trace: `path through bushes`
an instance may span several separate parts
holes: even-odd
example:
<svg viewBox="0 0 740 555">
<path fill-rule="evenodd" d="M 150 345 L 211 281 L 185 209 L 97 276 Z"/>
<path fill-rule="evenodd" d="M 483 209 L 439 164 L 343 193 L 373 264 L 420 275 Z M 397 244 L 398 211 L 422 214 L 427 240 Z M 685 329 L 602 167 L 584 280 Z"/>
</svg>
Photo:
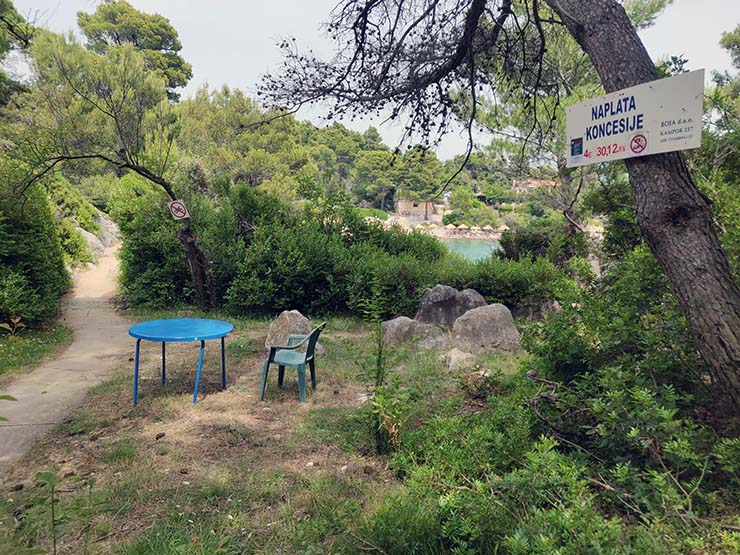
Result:
<svg viewBox="0 0 740 555">
<path fill-rule="evenodd" d="M 109 300 L 116 290 L 117 261 L 114 248 L 109 248 L 94 269 L 77 274 L 73 290 L 66 300 L 63 311 L 63 323 L 74 331 L 74 341 L 61 355 L 14 381 L 1 393 L 16 398 L 17 402 L 3 402 L 1 414 L 9 420 L 0 424 L 0 463 L 10 462 L 22 456 L 38 437 L 63 420 L 71 410 L 82 402 L 88 389 L 108 377 L 111 370 L 122 363 L 133 351 L 133 343 L 127 332 L 129 324 L 113 310 Z"/>
</svg>

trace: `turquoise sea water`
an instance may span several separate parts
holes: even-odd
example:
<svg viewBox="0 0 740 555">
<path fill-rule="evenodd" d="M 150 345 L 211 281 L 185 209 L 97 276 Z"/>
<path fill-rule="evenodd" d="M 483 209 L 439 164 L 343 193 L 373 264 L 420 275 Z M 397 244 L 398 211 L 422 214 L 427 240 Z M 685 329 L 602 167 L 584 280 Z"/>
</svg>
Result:
<svg viewBox="0 0 740 555">
<path fill-rule="evenodd" d="M 457 253 L 472 261 L 476 261 L 485 259 L 491 256 L 492 252 L 498 250 L 500 246 L 499 242 L 493 239 L 466 239 L 460 238 L 458 239 L 440 239 L 447 247 L 452 252 Z"/>
</svg>

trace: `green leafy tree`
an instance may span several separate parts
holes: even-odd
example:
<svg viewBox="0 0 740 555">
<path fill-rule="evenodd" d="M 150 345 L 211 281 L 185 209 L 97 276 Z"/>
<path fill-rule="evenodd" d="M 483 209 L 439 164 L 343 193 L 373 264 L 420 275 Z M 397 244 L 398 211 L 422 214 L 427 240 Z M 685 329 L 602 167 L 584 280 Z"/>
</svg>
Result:
<svg viewBox="0 0 740 555">
<path fill-rule="evenodd" d="M 158 73 L 147 71 L 142 55 L 130 44 L 107 48 L 102 56 L 83 48 L 71 37 L 67 39 L 47 32 L 38 32 L 31 49 L 34 78 L 31 90 L 18 98 L 14 109 L 9 115 L 11 122 L 5 129 L 6 154 L 13 163 L 9 165 L 15 173 L 15 183 L 22 183 L 25 188 L 52 175 L 57 168 L 71 162 L 78 164 L 94 162 L 111 166 L 120 173 L 132 171 L 158 186 L 168 199 L 175 200 L 178 196 L 168 178 L 173 142 L 178 130 L 177 117 L 167 99 L 165 85 Z M 176 234 L 187 256 L 199 305 L 206 309 L 215 306 L 215 293 L 210 285 L 208 270 L 210 262 L 194 237 L 189 218 L 183 220 Z M 162 217 L 167 213 L 162 205 Z"/>
<path fill-rule="evenodd" d="M 394 193 L 396 184 L 395 176 L 401 163 L 392 153 L 386 150 L 371 150 L 360 154 L 354 167 L 355 193 L 361 198 L 371 202 L 376 207 L 385 210 L 388 197 Z"/>
<path fill-rule="evenodd" d="M 91 15 L 82 11 L 77 14 L 78 24 L 87 41 L 88 48 L 102 55 L 109 47 L 130 44 L 140 50 L 144 57 L 146 69 L 160 73 L 166 79 L 168 96 L 175 101 L 180 97 L 175 89 L 184 87 L 192 77 L 192 67 L 178 54 L 182 48 L 177 32 L 167 19 L 157 14 L 148 14 L 137 10 L 124 0 L 104 0 Z"/>
<path fill-rule="evenodd" d="M 429 202 L 439 190 L 443 168 L 441 163 L 434 152 L 418 144 L 408 151 L 403 157 L 403 163 L 399 167 L 397 174 L 399 194 L 416 201 L 425 202 L 425 220 L 428 216 Z"/>
</svg>

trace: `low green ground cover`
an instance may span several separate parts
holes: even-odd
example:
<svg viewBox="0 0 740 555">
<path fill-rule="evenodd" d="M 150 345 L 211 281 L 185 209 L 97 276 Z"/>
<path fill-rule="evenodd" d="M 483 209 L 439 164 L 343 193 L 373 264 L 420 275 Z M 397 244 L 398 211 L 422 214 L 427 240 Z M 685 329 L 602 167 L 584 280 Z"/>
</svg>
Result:
<svg viewBox="0 0 740 555">
<path fill-rule="evenodd" d="M 488 354 L 471 370 L 450 373 L 439 353 L 404 347 L 383 350 L 388 379 L 371 397 L 376 356 L 371 326 L 355 319 L 331 318 L 321 341 L 326 351 L 318 360 L 319 384 L 306 405 L 298 404 L 295 376 L 288 372 L 284 391 L 270 380 L 266 403 L 257 401 L 266 319 L 236 319 L 230 354 L 230 387 L 225 393 L 218 390 L 218 350 L 207 351 L 201 401 L 191 405 L 193 349 L 173 350 L 167 387 L 157 379 L 158 350 L 145 351 L 141 403 L 132 409 L 128 364 L 115 379 L 95 387 L 84 407 L 3 477 L 0 511 L 0 553 L 22 554 L 24 549 L 52 549 L 55 535 L 59 553 L 161 555 L 302 553 L 477 554 L 735 555 L 740 547 L 738 464 L 740 443 L 694 418 L 693 409 L 705 402 L 667 372 L 672 365 L 698 368 L 680 327 L 653 326 L 653 314 L 669 305 L 659 273 L 651 258 L 636 252 L 590 299 L 579 298 L 542 324 L 532 324 L 523 331 L 531 355 Z M 625 294 L 635 271 L 644 277 L 651 297 Z M 173 310 L 135 313 L 134 319 L 201 314 Z M 374 423 L 381 423 L 391 448 L 378 455 Z M 613 323 L 618 315 L 633 322 L 626 336 Z M 51 483 L 55 486 L 54 528 L 51 524 Z M 670 340 L 675 348 L 666 350 L 659 342 Z M 566 366 L 579 376 L 562 374 Z"/>
<path fill-rule="evenodd" d="M 31 368 L 47 358 L 57 353 L 72 341 L 72 331 L 60 324 L 56 324 L 42 329 L 25 329 L 15 335 L 0 333 L 0 382 L 5 375 Z"/>
</svg>

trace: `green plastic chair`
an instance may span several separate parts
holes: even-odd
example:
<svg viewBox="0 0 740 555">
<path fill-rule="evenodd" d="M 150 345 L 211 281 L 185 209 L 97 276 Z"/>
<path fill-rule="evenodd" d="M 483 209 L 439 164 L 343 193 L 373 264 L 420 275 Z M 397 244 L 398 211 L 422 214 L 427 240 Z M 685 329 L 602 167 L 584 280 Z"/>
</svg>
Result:
<svg viewBox="0 0 740 555">
<path fill-rule="evenodd" d="M 315 367 L 315 348 L 319 335 L 326 325 L 325 321 L 306 335 L 291 334 L 288 338 L 288 344 L 284 346 L 271 346 L 269 354 L 264 364 L 260 395 L 260 400 L 264 400 L 268 372 L 270 364 L 278 364 L 278 386 L 282 388 L 284 376 L 285 367 L 288 366 L 297 368 L 298 376 L 300 402 L 306 402 L 306 385 L 305 366 L 309 364 L 312 389 L 316 388 Z M 306 352 L 300 352 L 295 350 L 306 344 Z M 294 340 L 299 343 L 293 344 Z"/>
</svg>

